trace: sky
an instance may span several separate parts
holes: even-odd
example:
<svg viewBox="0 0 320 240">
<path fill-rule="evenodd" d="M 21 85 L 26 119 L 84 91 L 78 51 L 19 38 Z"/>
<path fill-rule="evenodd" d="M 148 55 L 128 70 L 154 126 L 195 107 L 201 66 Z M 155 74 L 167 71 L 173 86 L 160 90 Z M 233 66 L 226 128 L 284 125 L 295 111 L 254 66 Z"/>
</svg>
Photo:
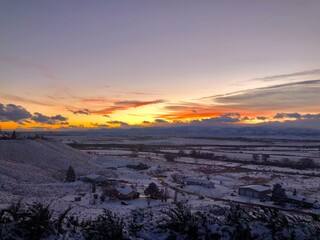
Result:
<svg viewBox="0 0 320 240">
<path fill-rule="evenodd" d="M 314 0 L 297 1 L 293 0 L 248 1 L 204 1 L 175 0 L 149 1 L 145 0 L 89 1 L 76 0 L 32 1 L 2 0 L 0 4 L 0 124 L 2 129 L 72 129 L 118 127 L 139 127 L 177 125 L 242 125 L 279 122 L 303 127 L 320 128 L 320 1 Z"/>
</svg>

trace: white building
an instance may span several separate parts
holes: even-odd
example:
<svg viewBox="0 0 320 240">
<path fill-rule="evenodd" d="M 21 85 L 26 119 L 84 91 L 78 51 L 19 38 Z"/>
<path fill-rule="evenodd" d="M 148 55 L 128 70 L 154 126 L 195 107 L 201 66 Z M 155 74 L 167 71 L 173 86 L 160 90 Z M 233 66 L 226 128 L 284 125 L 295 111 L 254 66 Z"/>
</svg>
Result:
<svg viewBox="0 0 320 240">
<path fill-rule="evenodd" d="M 189 185 L 193 185 L 202 186 L 208 188 L 215 188 L 215 183 L 207 179 L 199 179 L 193 178 L 189 178 L 186 180 L 186 184 Z"/>
</svg>

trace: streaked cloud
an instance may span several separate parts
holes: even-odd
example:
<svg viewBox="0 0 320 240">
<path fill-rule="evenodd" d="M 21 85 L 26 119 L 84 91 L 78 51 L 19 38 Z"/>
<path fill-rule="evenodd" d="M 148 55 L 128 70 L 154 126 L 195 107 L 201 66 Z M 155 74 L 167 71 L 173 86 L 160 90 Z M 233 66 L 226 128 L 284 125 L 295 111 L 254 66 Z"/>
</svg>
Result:
<svg viewBox="0 0 320 240">
<path fill-rule="evenodd" d="M 37 105 L 46 106 L 54 106 L 54 104 L 52 103 L 32 99 L 19 96 L 11 94 L 1 93 L 0 98 L 5 100 L 17 102 L 22 103 L 28 103 Z"/>
<path fill-rule="evenodd" d="M 83 109 L 73 110 L 69 109 L 68 111 L 72 112 L 73 114 L 78 115 L 78 114 L 81 115 L 89 115 L 90 113 L 91 112 L 87 109 Z"/>
<path fill-rule="evenodd" d="M 302 77 L 312 75 L 320 75 L 320 69 L 312 69 L 314 70 L 309 70 L 297 72 L 283 74 L 267 76 L 265 77 L 250 79 L 253 80 L 257 80 L 267 82 L 283 79 L 286 79 L 294 77 Z"/>
<path fill-rule="evenodd" d="M 57 80 L 59 79 L 55 72 L 53 70 L 42 64 L 35 63 L 31 61 L 27 60 L 15 56 L 7 55 L 9 54 L 0 53 L 0 61 L 3 61 L 11 64 L 20 68 L 29 68 L 37 70 L 40 74 L 49 79 L 53 80 Z"/>
<path fill-rule="evenodd" d="M 320 80 L 309 80 L 307 81 L 303 81 L 269 86 L 260 88 L 245 90 L 217 96 L 208 97 L 205 99 L 210 99 L 216 104 L 222 104 L 226 107 L 232 108 L 236 107 L 240 109 L 245 109 L 248 111 L 276 111 L 284 109 L 289 110 L 314 112 L 320 109 Z"/>
<path fill-rule="evenodd" d="M 112 106 L 106 107 L 100 110 L 95 110 L 91 111 L 91 113 L 107 115 L 112 113 L 116 111 L 125 110 L 132 108 L 135 108 L 150 105 L 156 104 L 163 103 L 166 101 L 162 99 L 157 99 L 159 100 L 145 101 L 132 100 L 124 101 L 118 101 L 114 102 Z"/>
</svg>

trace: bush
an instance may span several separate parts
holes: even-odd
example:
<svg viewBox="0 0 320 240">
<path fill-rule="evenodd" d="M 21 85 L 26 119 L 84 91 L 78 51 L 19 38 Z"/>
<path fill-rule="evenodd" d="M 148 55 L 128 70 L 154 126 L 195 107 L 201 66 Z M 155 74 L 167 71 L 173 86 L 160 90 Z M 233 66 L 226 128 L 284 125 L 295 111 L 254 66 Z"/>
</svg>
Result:
<svg viewBox="0 0 320 240">
<path fill-rule="evenodd" d="M 168 162 L 174 162 L 176 157 L 174 154 L 170 153 L 166 153 L 165 152 L 164 157 Z"/>
<path fill-rule="evenodd" d="M 97 219 L 93 221 L 87 221 L 83 223 L 82 224 L 82 228 L 83 234 L 86 239 L 97 240 L 116 240 L 114 239 L 121 240 L 123 237 L 123 233 L 124 223 L 122 219 L 115 214 L 110 211 L 105 209 L 103 213 L 104 214 L 99 215 Z"/>
<path fill-rule="evenodd" d="M 282 185 L 278 183 L 274 185 L 272 192 L 272 200 L 276 203 L 280 204 L 281 205 L 285 205 L 286 201 L 287 201 L 287 197 L 285 191 L 285 190 L 282 186 Z"/>
<path fill-rule="evenodd" d="M 74 168 L 71 166 L 69 166 L 67 170 L 66 177 L 66 182 L 75 182 L 75 177 L 76 179 Z"/>
<path fill-rule="evenodd" d="M 158 186 L 154 183 L 153 182 L 149 184 L 147 188 L 146 188 L 144 192 L 145 194 L 146 195 L 150 197 L 154 197 L 158 195 L 159 194 L 159 190 Z"/>
</svg>

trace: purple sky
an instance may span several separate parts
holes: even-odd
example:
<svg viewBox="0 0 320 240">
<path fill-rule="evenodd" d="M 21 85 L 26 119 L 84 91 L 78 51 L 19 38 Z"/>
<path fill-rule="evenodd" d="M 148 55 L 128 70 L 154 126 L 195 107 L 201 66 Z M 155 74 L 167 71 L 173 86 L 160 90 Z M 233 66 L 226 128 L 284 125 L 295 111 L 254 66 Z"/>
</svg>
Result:
<svg viewBox="0 0 320 240">
<path fill-rule="evenodd" d="M 270 97 L 270 91 L 263 90 L 263 94 L 269 94 L 265 99 L 261 99 L 261 91 L 257 89 L 288 83 L 320 79 L 320 1 L 169 1 L 145 1 L 139 0 L 117 1 L 10 1 L 0 1 L 0 103 L 20 105 L 33 114 L 37 112 L 50 116 L 61 114 L 74 124 L 105 123 L 105 118 L 96 114 L 91 115 L 84 121 L 68 110 L 88 109 L 90 113 L 109 112 L 104 110 L 121 105 L 115 112 L 110 112 L 112 121 L 122 121 L 132 124 L 138 124 L 145 120 L 151 122 L 160 117 L 167 120 L 174 119 L 167 116 L 183 114 L 178 111 L 174 112 L 172 106 L 179 106 L 189 104 L 191 110 L 200 105 L 210 111 L 202 114 L 208 117 L 224 113 L 228 110 L 236 112 L 235 103 L 241 106 L 239 112 L 251 115 L 255 110 L 248 102 L 248 95 L 256 97 L 256 92 L 260 93 L 257 105 L 270 99 L 276 102 L 272 105 L 258 109 L 258 114 L 272 115 L 278 112 L 291 112 L 316 113 L 320 112 L 320 100 L 315 93 L 298 84 L 282 90 L 280 98 Z M 295 106 L 282 105 L 284 92 L 291 96 L 296 92 L 299 85 L 299 99 Z M 242 97 L 219 99 L 207 97 L 239 91 Z M 96 105 L 88 104 L 88 99 L 96 99 Z M 315 82 L 311 89 L 319 89 L 320 83 Z M 134 105 L 138 102 L 148 102 L 139 106 Z M 225 106 L 225 111 L 220 106 Z M 201 115 L 195 117 L 201 119 Z"/>
</svg>

